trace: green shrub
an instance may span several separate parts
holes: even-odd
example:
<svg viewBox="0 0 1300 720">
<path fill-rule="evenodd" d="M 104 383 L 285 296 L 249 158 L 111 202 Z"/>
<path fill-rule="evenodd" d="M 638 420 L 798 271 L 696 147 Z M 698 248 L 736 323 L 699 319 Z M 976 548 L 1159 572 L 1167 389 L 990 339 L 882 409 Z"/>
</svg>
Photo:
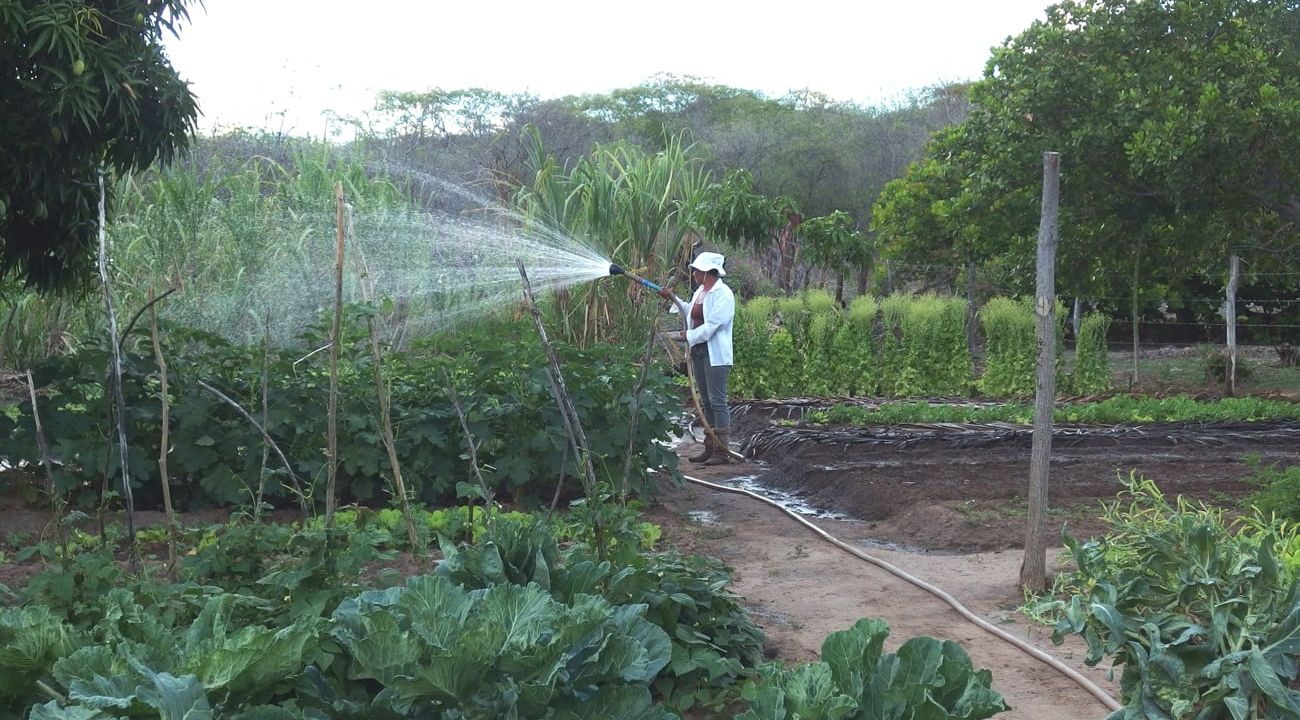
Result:
<svg viewBox="0 0 1300 720">
<path fill-rule="evenodd" d="M 773 395 L 765 368 L 772 329 L 771 325 L 777 302 L 772 297 L 758 297 L 741 304 L 736 315 L 733 336 L 734 365 L 729 380 L 729 392 L 736 397 L 767 398 Z"/>
<path fill-rule="evenodd" d="M 881 352 L 876 336 L 876 329 L 881 307 L 874 297 L 864 295 L 854 298 L 849 307 L 846 320 L 836 342 L 844 357 L 842 369 L 847 376 L 844 385 L 848 394 L 868 396 L 881 392 L 880 385 L 882 373 L 878 362 Z"/>
<path fill-rule="evenodd" d="M 1112 378 L 1107 337 L 1110 324 L 1110 319 L 1102 313 L 1091 312 L 1084 317 L 1080 325 L 1079 335 L 1076 340 L 1074 373 L 1070 379 L 1070 390 L 1076 394 L 1088 395 L 1104 392 L 1112 387 Z"/>
<path fill-rule="evenodd" d="M 979 313 L 985 341 L 984 369 L 978 384 L 981 394 L 996 397 L 1025 397 L 1033 395 L 1035 389 L 1036 367 L 1036 330 L 1032 306 L 1025 302 L 1002 297 L 989 299 Z"/>
<path fill-rule="evenodd" d="M 1171 505 L 1152 482 L 1131 477 L 1120 499 L 1106 507 L 1104 518 L 1111 528 L 1103 538 L 1082 543 L 1067 538 L 1067 546 L 1078 569 L 1065 583 L 1075 591 L 1070 598 L 1042 603 L 1037 610 L 1061 614 L 1052 637 L 1058 643 L 1069 634 L 1080 634 L 1089 646 L 1085 662 L 1093 666 L 1106 657 L 1123 669 L 1121 687 L 1124 709 L 1113 717 L 1226 718 L 1286 717 L 1300 702 L 1300 692 L 1294 690 L 1296 638 L 1300 627 L 1300 593 L 1293 568 L 1277 561 L 1296 542 L 1296 530 L 1255 516 L 1229 522 L 1223 510 L 1181 498 Z"/>
<path fill-rule="evenodd" d="M 763 380 L 764 386 L 770 389 L 774 397 L 793 397 L 800 393 L 803 375 L 801 371 L 800 360 L 792 335 L 785 327 L 777 329 L 770 339 Z"/>
<path fill-rule="evenodd" d="M 965 336 L 966 310 L 964 301 L 957 298 L 944 298 L 932 294 L 913 296 L 900 303 L 900 317 L 902 365 L 892 392 L 898 396 L 960 396 L 968 394 L 972 379 L 970 358 Z"/>
<path fill-rule="evenodd" d="M 966 652 L 955 641 L 916 636 L 903 642 L 896 652 L 886 653 L 882 648 L 890 629 L 881 619 L 862 619 L 848 630 L 831 633 L 822 644 L 821 660 L 787 669 L 776 666 L 766 667 L 761 679 L 744 690 L 751 707 L 735 720 L 782 720 L 858 718 L 865 720 L 917 720 L 977 720 L 988 718 L 1009 709 L 1002 697 L 991 688 L 992 676 L 988 670 L 975 670 Z"/>
<path fill-rule="evenodd" d="M 1246 499 L 1245 504 L 1256 508 L 1262 513 L 1275 516 L 1294 522 L 1300 522 L 1300 465 L 1281 467 L 1276 464 L 1264 466 L 1256 458 L 1250 461 L 1257 469 L 1244 480 L 1259 488 Z"/>
<path fill-rule="evenodd" d="M 1226 385 L 1229 372 L 1229 355 L 1226 349 L 1218 346 L 1203 346 L 1200 352 L 1200 363 L 1207 382 Z M 1254 364 L 1239 354 L 1237 359 L 1235 376 L 1237 381 L 1241 382 L 1252 378 L 1254 374 Z"/>
<path fill-rule="evenodd" d="M 840 314 L 832 301 L 832 305 L 810 309 L 810 319 L 807 344 L 804 355 L 804 364 L 805 374 L 803 394 L 822 397 L 842 391 L 839 384 L 834 345 L 834 341 L 842 322 Z"/>
</svg>

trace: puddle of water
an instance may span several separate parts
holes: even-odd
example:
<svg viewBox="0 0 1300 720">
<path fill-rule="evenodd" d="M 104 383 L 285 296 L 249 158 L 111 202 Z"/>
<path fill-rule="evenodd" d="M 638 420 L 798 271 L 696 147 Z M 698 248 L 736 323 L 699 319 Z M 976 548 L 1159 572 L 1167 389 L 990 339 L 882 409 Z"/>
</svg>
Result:
<svg viewBox="0 0 1300 720">
<path fill-rule="evenodd" d="M 720 524 L 716 513 L 708 510 L 696 510 L 686 512 L 686 517 L 692 522 L 706 526 L 717 526 Z"/>
<path fill-rule="evenodd" d="M 775 502 L 785 508 L 798 514 L 822 519 L 845 520 L 853 519 L 847 515 L 815 506 L 797 494 L 765 486 L 758 481 L 758 476 L 751 475 L 721 480 L 717 482 L 749 491 L 763 496 Z"/>
</svg>

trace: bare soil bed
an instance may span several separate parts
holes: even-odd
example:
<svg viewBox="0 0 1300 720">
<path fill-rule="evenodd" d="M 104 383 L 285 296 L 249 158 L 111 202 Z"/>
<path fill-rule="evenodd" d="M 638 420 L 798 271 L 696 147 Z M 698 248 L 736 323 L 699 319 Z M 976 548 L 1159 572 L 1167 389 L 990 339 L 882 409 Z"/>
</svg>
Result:
<svg viewBox="0 0 1300 720">
<path fill-rule="evenodd" d="M 973 552 L 1023 547 L 1031 438 L 1029 429 L 1007 425 L 969 426 L 935 425 L 861 428 L 808 426 L 785 418 L 793 413 L 768 405 L 750 405 L 737 423 L 743 430 L 745 453 L 763 464 L 753 470 L 759 484 L 793 493 L 810 505 L 860 520 L 874 541 L 932 552 Z M 1220 504 L 1234 504 L 1255 488 L 1241 480 L 1255 470 L 1245 459 L 1252 455 L 1264 463 L 1295 463 L 1300 442 L 1300 423 L 1227 423 L 1099 428 L 1060 426 L 1054 438 L 1050 474 L 1051 531 L 1055 536 L 1065 526 L 1075 537 L 1087 537 L 1104 529 L 1098 517 L 1101 502 L 1113 501 L 1131 472 L 1154 480 L 1171 498 L 1178 495 Z"/>
</svg>

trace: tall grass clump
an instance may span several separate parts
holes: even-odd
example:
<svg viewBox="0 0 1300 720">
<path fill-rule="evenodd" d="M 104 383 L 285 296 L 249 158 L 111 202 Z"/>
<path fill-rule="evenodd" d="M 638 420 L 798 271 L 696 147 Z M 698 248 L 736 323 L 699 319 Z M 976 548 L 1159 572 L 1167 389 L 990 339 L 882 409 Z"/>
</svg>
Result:
<svg viewBox="0 0 1300 720">
<path fill-rule="evenodd" d="M 809 328 L 808 345 L 805 352 L 805 387 L 807 393 L 816 396 L 826 396 L 843 393 L 837 371 L 838 363 L 834 341 L 842 324 L 841 315 L 832 309 L 814 314 L 811 319 Z"/>
<path fill-rule="evenodd" d="M 729 391 L 736 397 L 766 398 L 772 397 L 771 380 L 766 367 L 772 330 L 771 325 L 776 306 L 776 299 L 769 297 L 756 297 L 741 304 L 736 315 L 733 335 L 735 362 L 729 381 Z"/>
<path fill-rule="evenodd" d="M 1077 394 L 1093 394 L 1107 391 L 1111 388 L 1112 380 L 1107 341 L 1110 319 L 1102 313 L 1092 312 L 1083 317 L 1076 343 L 1075 367 L 1070 380 L 1070 389 Z"/>
<path fill-rule="evenodd" d="M 985 361 L 983 373 L 978 383 L 979 391 L 985 395 L 999 397 L 1026 397 L 1034 394 L 1036 378 L 1036 328 L 1032 307 L 1026 302 L 997 296 L 986 303 L 979 314 L 985 340 Z"/>
<path fill-rule="evenodd" d="M 882 316 L 885 335 L 882 351 L 884 380 L 882 384 L 886 394 L 901 397 L 935 395 L 966 395 L 971 387 L 971 364 L 965 338 L 966 317 L 964 300 L 956 298 L 945 298 L 932 294 L 918 296 L 895 294 L 886 298 L 882 304 Z"/>
<path fill-rule="evenodd" d="M 802 297 L 798 296 L 776 298 L 776 307 L 779 317 L 780 324 L 790 335 L 796 351 L 802 353 L 807 344 L 807 335 L 810 319 L 807 307 Z"/>
<path fill-rule="evenodd" d="M 802 354 L 804 358 L 804 393 L 816 396 L 827 396 L 840 391 L 835 375 L 836 360 L 833 356 L 833 342 L 842 320 L 838 306 L 833 297 L 825 291 L 816 289 L 805 292 L 803 298 L 808 320 L 808 326 Z"/>
<path fill-rule="evenodd" d="M 903 318 L 912 300 L 912 296 L 902 293 L 895 293 L 883 298 L 879 307 L 882 336 L 880 347 L 880 378 L 879 383 L 881 394 L 887 396 L 896 396 L 903 395 L 904 377 L 907 373 L 907 361 L 903 333 Z"/>
<path fill-rule="evenodd" d="M 881 374 L 878 363 L 880 352 L 876 338 L 876 326 L 881 306 L 873 296 L 862 295 L 853 299 L 833 342 L 833 355 L 836 359 L 839 391 L 845 394 L 863 396 L 879 393 Z"/>
<path fill-rule="evenodd" d="M 772 334 L 764 364 L 764 372 L 765 386 L 770 390 L 773 397 L 792 397 L 799 394 L 802 375 L 800 371 L 800 360 L 793 337 L 787 328 L 781 326 Z"/>
</svg>

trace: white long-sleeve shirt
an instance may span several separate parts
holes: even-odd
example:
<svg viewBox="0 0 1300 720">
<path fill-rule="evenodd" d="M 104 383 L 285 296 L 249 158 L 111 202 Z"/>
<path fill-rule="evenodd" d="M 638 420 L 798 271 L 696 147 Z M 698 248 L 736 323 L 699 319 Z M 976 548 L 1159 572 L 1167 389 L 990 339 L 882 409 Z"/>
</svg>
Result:
<svg viewBox="0 0 1300 720">
<path fill-rule="evenodd" d="M 733 292 L 720 278 L 709 291 L 705 291 L 703 286 L 698 287 L 689 302 L 678 299 L 680 311 L 686 313 L 688 318 L 690 308 L 703 297 L 703 324 L 687 331 L 686 340 L 690 347 L 706 342 L 711 366 L 729 366 L 733 364 L 733 349 L 732 340 L 735 309 L 735 300 Z"/>
</svg>

